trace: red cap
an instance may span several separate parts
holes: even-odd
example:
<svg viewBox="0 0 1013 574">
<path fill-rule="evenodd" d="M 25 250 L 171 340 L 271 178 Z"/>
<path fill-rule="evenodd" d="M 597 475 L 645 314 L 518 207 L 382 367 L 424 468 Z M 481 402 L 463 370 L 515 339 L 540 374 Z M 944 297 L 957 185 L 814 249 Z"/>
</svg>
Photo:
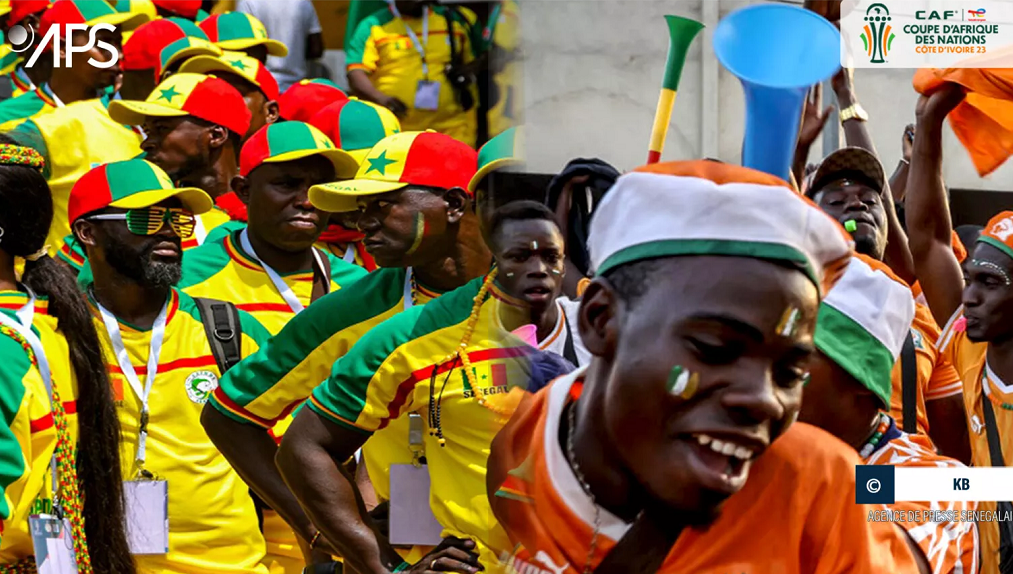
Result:
<svg viewBox="0 0 1013 574">
<path fill-rule="evenodd" d="M 190 19 L 195 19 L 202 5 L 201 0 L 153 0 L 153 4 L 157 7 Z"/>
<path fill-rule="evenodd" d="M 123 59 L 120 66 L 124 70 L 144 70 L 157 68 L 160 61 L 159 57 L 162 50 L 171 43 L 189 35 L 180 25 L 171 18 L 160 18 L 144 24 L 136 29 L 131 37 L 123 46 Z"/>
<path fill-rule="evenodd" d="M 49 0 L 11 0 L 11 10 L 8 21 L 8 27 L 18 24 L 27 16 L 47 9 L 50 5 Z"/>
<path fill-rule="evenodd" d="M 44 38 L 53 25 L 82 24 L 93 25 L 101 23 L 111 24 L 123 31 L 133 30 L 148 19 L 148 15 L 116 11 L 106 2 L 92 0 L 88 2 L 84 0 L 57 0 L 41 16 L 39 34 Z"/>
<path fill-rule="evenodd" d="M 251 114 L 241 94 L 224 80 L 215 77 L 188 73 L 178 73 L 170 76 L 156 87 L 145 101 L 115 100 L 109 103 L 109 113 L 113 120 L 128 125 L 142 125 L 146 117 L 172 117 L 193 116 L 227 128 L 242 136 L 249 130 Z"/>
<path fill-rule="evenodd" d="M 335 84 L 329 80 L 323 79 L 304 79 L 290 86 L 278 99 L 279 111 L 282 119 L 307 122 L 322 108 L 334 102 L 347 100 L 348 96 Z"/>
</svg>

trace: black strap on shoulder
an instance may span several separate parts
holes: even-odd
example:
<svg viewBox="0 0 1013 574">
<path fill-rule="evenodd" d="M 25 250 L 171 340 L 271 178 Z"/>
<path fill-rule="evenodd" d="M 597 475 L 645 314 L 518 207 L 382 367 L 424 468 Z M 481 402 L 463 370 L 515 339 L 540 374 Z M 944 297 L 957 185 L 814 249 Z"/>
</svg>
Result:
<svg viewBox="0 0 1013 574">
<path fill-rule="evenodd" d="M 917 433 L 917 373 L 916 352 L 912 333 L 909 331 L 902 348 L 900 357 L 901 361 L 903 429 L 904 433 L 913 434 Z"/>
<path fill-rule="evenodd" d="M 319 256 L 319 260 L 323 268 L 321 270 L 315 263 L 313 266 L 314 285 L 311 295 L 311 304 L 324 295 L 330 293 L 331 279 L 331 263 L 327 253 L 313 248 Z M 317 290 L 315 287 L 318 281 L 322 287 L 322 295 L 317 296 Z M 318 258 L 314 257 L 315 262 Z"/>
<path fill-rule="evenodd" d="M 991 466 L 1006 466 L 1002 452 L 1000 438 L 994 412 L 990 400 L 984 396 L 984 388 L 982 401 L 986 435 L 989 448 Z M 999 558 L 1000 556 L 999 574 L 1013 574 L 1013 524 L 1007 519 L 1003 519 L 997 522 L 1000 536 Z M 1013 516 L 1013 504 L 1007 501 L 997 501 L 997 511 L 1004 517 Z M 989 384 L 983 380 L 983 385 Z"/>
<path fill-rule="evenodd" d="M 564 350 L 563 355 L 570 363 L 576 367 L 580 367 L 581 366 L 578 360 L 573 340 L 574 335 L 573 334 L 565 313 L 561 309 L 560 311 L 565 328 L 566 339 L 564 343 Z"/>
<path fill-rule="evenodd" d="M 237 308 L 232 303 L 204 298 L 194 298 L 214 357 L 221 373 L 225 373 L 242 359 L 241 346 L 241 339 L 242 331 Z"/>
</svg>

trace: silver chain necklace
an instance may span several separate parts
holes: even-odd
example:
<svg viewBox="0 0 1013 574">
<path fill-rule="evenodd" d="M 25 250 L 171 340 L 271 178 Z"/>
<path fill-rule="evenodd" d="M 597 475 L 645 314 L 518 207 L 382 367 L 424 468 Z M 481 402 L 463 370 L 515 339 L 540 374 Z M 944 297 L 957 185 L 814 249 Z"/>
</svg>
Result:
<svg viewBox="0 0 1013 574">
<path fill-rule="evenodd" d="M 568 460 L 580 485 L 591 501 L 594 508 L 594 528 L 592 538 L 583 572 L 583 574 L 591 574 L 591 564 L 596 550 L 598 538 L 600 530 L 600 509 L 595 500 L 595 498 L 577 462 L 574 452 L 575 417 L 576 405 L 575 401 L 569 405 L 568 416 L 567 453 Z"/>
</svg>

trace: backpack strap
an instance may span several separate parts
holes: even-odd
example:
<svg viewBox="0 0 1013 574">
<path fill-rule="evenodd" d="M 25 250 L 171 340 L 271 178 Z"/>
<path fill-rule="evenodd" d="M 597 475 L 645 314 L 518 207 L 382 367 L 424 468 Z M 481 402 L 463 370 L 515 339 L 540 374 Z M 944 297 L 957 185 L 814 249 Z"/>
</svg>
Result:
<svg viewBox="0 0 1013 574">
<path fill-rule="evenodd" d="M 915 434 L 917 430 L 917 371 L 916 354 L 913 336 L 910 330 L 903 344 L 900 356 L 901 361 L 902 395 L 903 431 L 909 434 Z"/>
<path fill-rule="evenodd" d="M 194 297 L 214 358 L 222 375 L 242 360 L 241 346 L 242 330 L 238 310 L 233 303 L 211 299 Z"/>
<path fill-rule="evenodd" d="M 313 286 L 311 296 L 311 304 L 324 295 L 327 295 L 330 291 L 332 271 L 331 262 L 327 253 L 314 247 L 314 258 L 320 265 L 313 264 Z M 317 283 L 321 286 L 322 295 L 318 296 Z M 354 247 L 350 249 L 354 252 Z"/>
</svg>

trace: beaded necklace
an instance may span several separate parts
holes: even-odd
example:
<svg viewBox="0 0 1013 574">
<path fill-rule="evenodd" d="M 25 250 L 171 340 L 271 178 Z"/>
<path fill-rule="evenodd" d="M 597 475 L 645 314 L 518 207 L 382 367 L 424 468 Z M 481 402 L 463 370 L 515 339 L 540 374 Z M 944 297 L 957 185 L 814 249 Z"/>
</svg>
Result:
<svg viewBox="0 0 1013 574">
<path fill-rule="evenodd" d="M 594 527 L 591 541 L 582 574 L 591 574 L 591 563 L 595 553 L 601 526 L 600 521 L 600 508 L 597 504 L 594 495 L 577 462 L 574 452 L 575 418 L 576 404 L 573 400 L 567 407 L 567 420 L 568 424 L 567 437 L 567 458 L 581 487 L 589 498 L 594 510 Z"/>
<path fill-rule="evenodd" d="M 860 456 L 863 460 L 868 458 L 874 452 L 878 449 L 884 438 L 884 436 L 890 425 L 890 418 L 882 412 L 878 414 L 879 423 L 875 431 L 872 435 L 861 448 L 859 452 Z"/>
<path fill-rule="evenodd" d="M 471 388 L 479 404 L 499 414 L 509 416 L 510 413 L 502 413 L 488 403 L 484 393 L 479 387 L 472 373 L 473 368 L 466 350 L 478 321 L 482 304 L 498 272 L 494 267 L 487 275 L 473 301 L 473 306 L 465 327 L 465 332 L 458 346 L 434 365 L 430 383 L 430 435 L 436 438 L 441 447 L 445 447 L 446 443 L 441 424 L 441 407 L 443 391 L 458 360 L 463 364 L 465 381 Z M 434 388 L 439 366 L 453 360 L 440 392 L 434 404 Z"/>
<path fill-rule="evenodd" d="M 63 516 L 70 522 L 74 543 L 75 558 L 79 574 L 93 574 L 84 528 L 83 505 L 76 468 L 73 443 L 71 439 L 62 401 L 54 383 L 52 390 L 52 413 L 57 436 L 57 443 L 55 451 L 58 473 L 58 484 L 54 486 L 54 507 L 61 507 Z M 0 333 L 17 341 L 27 353 L 33 366 L 38 368 L 38 360 L 30 344 L 15 330 L 4 325 L 0 329 Z M 36 571 L 34 556 L 10 565 L 0 565 L 0 574 L 17 574 Z"/>
<path fill-rule="evenodd" d="M 995 384 L 989 379 L 988 373 L 989 369 L 987 367 L 984 374 L 983 372 L 982 381 L 983 391 L 996 408 L 1013 411 L 1013 404 L 1007 403 L 1003 401 L 993 392 L 989 392 L 989 387 Z"/>
</svg>

